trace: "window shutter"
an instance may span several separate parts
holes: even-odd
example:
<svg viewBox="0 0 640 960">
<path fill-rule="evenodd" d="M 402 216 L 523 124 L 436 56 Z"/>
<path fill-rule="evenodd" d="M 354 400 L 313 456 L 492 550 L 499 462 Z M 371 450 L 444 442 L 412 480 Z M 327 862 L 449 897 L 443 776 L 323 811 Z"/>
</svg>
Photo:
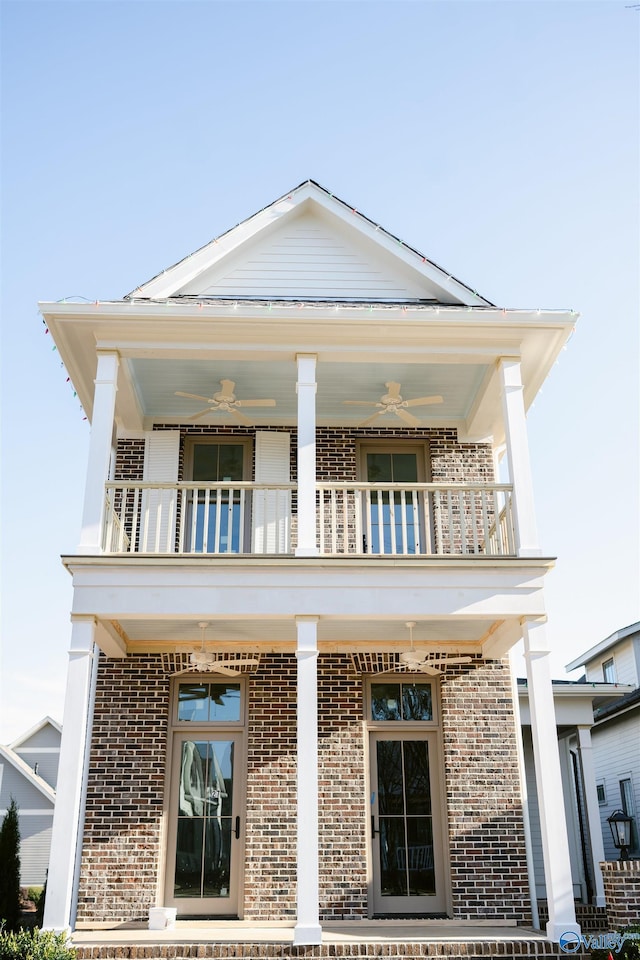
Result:
<svg viewBox="0 0 640 960">
<path fill-rule="evenodd" d="M 138 550 L 142 552 L 161 553 L 175 553 L 177 501 L 177 490 L 173 489 L 143 490 Z M 178 478 L 180 431 L 155 431 L 147 434 L 146 438 L 143 477 L 144 481 L 158 484 L 177 483 Z"/>
<path fill-rule="evenodd" d="M 290 552 L 291 500 L 291 490 L 255 489 L 253 493 L 253 552 L 258 553 L 270 553 L 281 554 Z M 257 431 L 255 450 L 255 484 L 268 484 L 290 483 L 290 434 L 286 432 Z"/>
</svg>

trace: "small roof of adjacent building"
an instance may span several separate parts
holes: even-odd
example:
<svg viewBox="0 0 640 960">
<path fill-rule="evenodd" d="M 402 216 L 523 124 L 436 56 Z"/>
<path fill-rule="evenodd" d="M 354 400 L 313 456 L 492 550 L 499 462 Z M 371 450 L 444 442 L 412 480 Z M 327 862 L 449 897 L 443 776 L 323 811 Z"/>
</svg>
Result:
<svg viewBox="0 0 640 960">
<path fill-rule="evenodd" d="M 640 634 L 640 621 L 619 629 L 566 665 L 566 670 L 571 671 L 602 655 L 619 642 L 636 634 Z"/>
</svg>

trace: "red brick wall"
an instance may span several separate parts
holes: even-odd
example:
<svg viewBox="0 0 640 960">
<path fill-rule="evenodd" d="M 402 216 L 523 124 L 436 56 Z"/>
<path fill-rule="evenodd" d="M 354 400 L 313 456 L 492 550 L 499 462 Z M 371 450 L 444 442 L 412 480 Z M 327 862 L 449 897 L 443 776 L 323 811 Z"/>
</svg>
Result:
<svg viewBox="0 0 640 960">
<path fill-rule="evenodd" d="M 160 830 L 163 801 L 169 702 L 169 678 L 163 674 L 158 654 L 118 661 L 101 658 L 96 699 L 78 913 L 78 921 L 143 918 L 155 901 L 162 842 Z M 442 725 L 454 917 L 464 919 L 510 918 L 525 923 L 530 917 L 508 665 L 500 662 L 479 662 L 447 673 L 442 682 Z M 244 913 L 247 920 L 295 918 L 296 864 L 296 661 L 293 655 L 264 655 L 258 672 L 250 679 L 247 739 L 247 791 Z M 352 673 L 349 658 L 337 654 L 319 657 L 319 753 L 320 897 L 322 920 L 366 917 L 367 907 L 366 837 L 368 788 L 364 756 L 363 678 Z"/>
<path fill-rule="evenodd" d="M 448 670 L 441 683 L 442 728 L 448 813 L 453 915 L 461 919 L 500 917 L 530 923 L 530 908 L 514 717 L 508 661 L 481 661 Z"/>
<path fill-rule="evenodd" d="M 78 907 L 78 920 L 129 919 L 144 916 L 155 903 L 165 771 L 169 693 L 169 678 L 162 672 L 160 655 L 131 656 L 124 660 L 107 660 L 101 653 L 97 687 L 87 797 L 84 841 Z"/>
<path fill-rule="evenodd" d="M 612 931 L 618 931 L 629 925 L 640 924 L 640 859 L 625 861 L 606 861 L 600 863 L 602 871 L 608 923 L 608 929 Z"/>
</svg>

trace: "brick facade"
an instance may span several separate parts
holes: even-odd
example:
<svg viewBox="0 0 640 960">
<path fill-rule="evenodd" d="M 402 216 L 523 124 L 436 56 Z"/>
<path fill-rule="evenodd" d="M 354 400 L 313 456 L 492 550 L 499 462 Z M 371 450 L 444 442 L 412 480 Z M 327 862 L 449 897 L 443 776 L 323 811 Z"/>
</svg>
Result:
<svg viewBox="0 0 640 960">
<path fill-rule="evenodd" d="M 170 678 L 162 673 L 160 655 L 144 655 L 116 661 L 101 657 L 96 699 L 78 913 L 78 921 L 129 920 L 144 917 L 156 900 L 158 875 L 164 843 L 161 832 L 168 733 Z M 447 672 L 442 681 L 442 731 L 448 816 L 453 916 L 460 919 L 512 919 L 524 923 L 530 918 L 508 666 L 504 662 L 478 662 Z M 244 915 L 247 920 L 294 919 L 296 907 L 296 660 L 294 655 L 265 655 L 249 686 L 244 887 Z M 325 654 L 319 658 L 320 907 L 322 920 L 366 918 L 368 903 L 366 848 L 369 807 L 363 719 L 364 678 L 352 671 L 349 657 Z"/>
<path fill-rule="evenodd" d="M 442 726 L 448 817 L 453 916 L 461 919 L 492 918 L 513 919 L 521 923 L 531 921 L 517 750 L 517 731 L 513 708 L 509 661 L 481 661 L 464 667 L 450 668 L 441 682 Z"/>
<path fill-rule="evenodd" d="M 640 860 L 608 861 L 599 863 L 603 874 L 604 891 L 607 907 L 607 916 L 610 930 L 617 931 L 629 925 L 640 924 Z"/>
</svg>

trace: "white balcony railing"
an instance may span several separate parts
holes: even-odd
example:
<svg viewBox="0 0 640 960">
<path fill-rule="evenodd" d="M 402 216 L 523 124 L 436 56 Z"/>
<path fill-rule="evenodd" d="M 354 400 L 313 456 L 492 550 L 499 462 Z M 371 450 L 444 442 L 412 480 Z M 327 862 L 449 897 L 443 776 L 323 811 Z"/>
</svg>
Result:
<svg viewBox="0 0 640 960">
<path fill-rule="evenodd" d="M 316 499 L 317 544 L 321 555 L 464 556 L 516 556 L 510 484 L 376 484 L 343 482 L 318 484 Z M 240 482 L 228 484 L 112 482 L 107 484 L 103 547 L 104 553 L 127 554 L 227 554 L 288 555 L 295 551 L 297 524 L 295 485 Z"/>
</svg>

